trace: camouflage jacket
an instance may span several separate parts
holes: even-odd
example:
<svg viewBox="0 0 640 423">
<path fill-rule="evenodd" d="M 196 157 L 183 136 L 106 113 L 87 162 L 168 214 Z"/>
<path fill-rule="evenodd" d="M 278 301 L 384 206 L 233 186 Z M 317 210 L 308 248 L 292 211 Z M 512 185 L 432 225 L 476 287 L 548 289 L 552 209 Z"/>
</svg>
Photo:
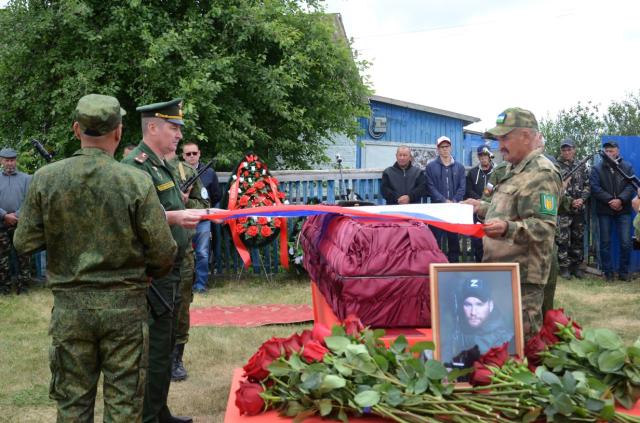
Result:
<svg viewBox="0 0 640 423">
<path fill-rule="evenodd" d="M 484 238 L 484 262 L 516 262 L 520 264 L 520 283 L 545 284 L 549 274 L 556 226 L 558 204 L 561 194 L 562 186 L 558 169 L 538 150 L 534 150 L 516 166 L 507 165 L 506 172 L 494 189 L 491 202 L 482 202 L 477 213 L 485 217 L 485 221 L 496 219 L 507 221 L 508 227 L 505 236 L 501 238 Z"/>
<path fill-rule="evenodd" d="M 589 179 L 589 170 L 587 165 L 583 165 L 580 169 L 575 172 L 570 178 L 564 193 L 565 196 L 570 202 L 577 199 L 581 199 L 585 202 L 589 199 L 591 190 Z M 558 157 L 557 162 L 562 175 L 566 174 L 576 166 L 579 160 L 565 161 Z M 571 212 L 581 211 L 584 209 L 578 210 L 572 207 L 570 209 Z"/>
<path fill-rule="evenodd" d="M 144 173 L 119 163 L 101 149 L 83 148 L 67 159 L 47 165 L 35 173 L 22 208 L 20 223 L 15 234 L 15 246 L 20 253 L 25 254 L 46 249 L 49 281 L 53 290 L 86 290 L 145 289 L 148 277 L 161 277 L 171 269 L 176 249 L 165 215 L 150 179 Z"/>
<path fill-rule="evenodd" d="M 179 187 L 179 183 L 175 176 L 175 169 L 168 163 L 161 159 L 153 152 L 149 146 L 142 141 L 131 153 L 121 161 L 124 163 L 133 166 L 150 175 L 161 203 L 166 211 L 184 210 L 185 206 L 182 200 L 182 195 Z M 178 246 L 178 252 L 176 258 L 177 263 L 181 262 L 190 240 L 190 234 L 188 230 L 178 225 L 170 226 L 172 235 Z"/>
</svg>

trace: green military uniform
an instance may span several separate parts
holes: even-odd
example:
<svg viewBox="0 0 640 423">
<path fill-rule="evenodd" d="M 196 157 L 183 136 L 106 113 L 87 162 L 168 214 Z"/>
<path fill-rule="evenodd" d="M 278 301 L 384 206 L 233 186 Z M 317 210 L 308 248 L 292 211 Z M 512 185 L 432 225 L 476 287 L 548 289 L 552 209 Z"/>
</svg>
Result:
<svg viewBox="0 0 640 423">
<path fill-rule="evenodd" d="M 181 265 L 188 247 L 190 236 L 188 230 L 176 225 L 171 225 L 171 233 L 179 248 L 170 273 L 162 278 L 155 278 L 152 283 L 156 287 L 163 299 L 171 308 L 167 308 L 157 295 L 150 296 L 149 331 L 150 335 L 148 376 L 144 402 L 143 422 L 157 422 L 170 421 L 171 414 L 167 406 L 167 399 L 169 390 L 173 349 L 175 344 L 175 332 L 177 321 L 177 312 L 180 306 L 181 299 L 180 295 Z M 178 182 L 173 175 L 175 171 L 171 165 L 157 155 L 144 140 L 122 161 L 150 175 L 161 203 L 167 211 L 185 210 Z M 154 104 L 137 108 L 145 119 L 155 117 L 182 126 L 181 99 L 177 99 L 169 102 Z"/>
<path fill-rule="evenodd" d="M 172 380 L 176 381 L 187 379 L 187 373 L 182 360 L 184 352 L 185 345 L 188 341 L 190 322 L 189 310 L 193 297 L 192 287 L 194 280 L 195 267 L 193 246 L 190 242 L 181 265 L 181 288 L 180 288 L 182 300 L 177 313 L 176 342 L 172 367 Z M 186 204 L 187 208 L 194 209 L 198 208 L 203 209 L 209 207 L 208 200 L 203 199 L 201 194 L 203 187 L 198 177 L 189 193 L 189 198 Z M 191 166 L 176 159 L 169 161 L 175 171 L 174 176 L 181 184 L 197 173 Z M 194 231 L 190 231 L 190 240 L 193 235 Z"/>
<path fill-rule="evenodd" d="M 45 166 L 35 174 L 21 211 L 21 219 L 15 235 L 15 246 L 21 253 L 28 254 L 47 249 L 47 275 L 54 299 L 50 329 L 52 344 L 49 354 L 52 377 L 49 396 L 57 402 L 57 422 L 94 422 L 94 406 L 97 384 L 101 370 L 104 377 L 104 422 L 141 422 L 148 355 L 148 337 L 146 292 L 149 277 L 161 277 L 169 272 L 176 250 L 165 215 L 149 177 L 143 173 L 115 161 L 110 153 L 98 148 L 81 148 L 69 158 Z M 120 126 L 121 108 L 116 98 L 98 95 L 87 95 L 78 102 L 75 119 L 83 136 L 96 137 L 111 133 Z"/>
<path fill-rule="evenodd" d="M 562 190 L 560 175 L 555 166 L 538 149 L 532 151 L 516 165 L 511 164 L 507 165 L 506 172 L 494 189 L 490 203 L 482 201 L 478 209 L 478 214 L 485 217 L 485 222 L 494 219 L 502 220 L 508 223 L 506 233 L 500 238 L 484 237 L 484 251 L 483 262 L 519 262 L 522 297 L 523 321 L 527 338 L 536 333 L 542 322 L 542 307 L 544 295 L 544 288 L 550 273 L 556 225 L 558 204 Z M 486 132 L 485 137 L 493 138 L 506 135 L 512 130 L 518 128 L 529 128 L 537 131 L 537 122 L 531 112 L 518 108 L 506 109 L 498 118 L 497 126 Z"/>
</svg>

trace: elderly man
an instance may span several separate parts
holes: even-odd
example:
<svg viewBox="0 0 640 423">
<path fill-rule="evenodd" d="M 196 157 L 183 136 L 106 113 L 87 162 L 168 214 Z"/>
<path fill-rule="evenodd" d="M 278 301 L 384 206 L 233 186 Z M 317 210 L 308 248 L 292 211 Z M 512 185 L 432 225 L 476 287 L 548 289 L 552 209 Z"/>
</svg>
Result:
<svg viewBox="0 0 640 423">
<path fill-rule="evenodd" d="M 53 295 L 53 307 L 49 332 L 53 339 L 49 353 L 51 372 L 50 397 L 57 401 L 57 422 L 93 422 L 97 386 L 101 372 L 103 376 L 104 415 L 102 420 L 106 422 L 141 422 L 148 352 L 147 291 L 149 277 L 159 277 L 169 272 L 176 250 L 176 246 L 151 180 L 131 167 L 120 164 L 112 158 L 122 137 L 122 118 L 124 111 L 115 97 L 91 94 L 81 98 L 77 104 L 73 126 L 74 135 L 80 140 L 80 149 L 69 158 L 47 165 L 35 173 L 22 209 L 21 222 L 16 231 L 15 240 L 17 250 L 27 255 L 45 248 L 48 254 L 48 276 Z"/>
<path fill-rule="evenodd" d="M 611 255 L 611 235 L 615 225 L 620 243 L 620 256 L 618 277 L 622 281 L 629 281 L 631 277 L 629 268 L 632 245 L 631 238 L 632 214 L 631 202 L 635 194 L 635 190 L 632 184 L 627 181 L 621 176 L 606 162 L 602 161 L 595 166 L 590 175 L 591 192 L 596 204 L 596 213 L 598 218 L 600 238 L 600 258 L 602 270 L 607 281 L 614 281 L 614 270 Z M 618 144 L 614 141 L 608 141 L 603 144 L 606 155 L 617 162 L 620 168 L 628 175 L 634 175 L 632 165 L 621 157 Z"/>
<path fill-rule="evenodd" d="M 538 122 L 530 111 L 519 108 L 508 108 L 498 116 L 495 127 L 485 132 L 485 138 L 497 139 L 502 156 L 509 164 L 504 175 L 494 190 L 490 202 L 471 199 L 464 201 L 473 205 L 478 215 L 485 218 L 484 229 L 485 233 L 483 262 L 519 262 L 522 299 L 523 325 L 526 340 L 534 335 L 542 324 L 542 307 L 544 296 L 544 287 L 550 272 L 557 217 L 558 202 L 562 191 L 562 184 L 558 170 L 543 154 L 539 146 Z"/>
<path fill-rule="evenodd" d="M 391 166 L 385 169 L 382 176 L 381 192 L 388 205 L 401 204 L 419 203 L 422 197 L 426 195 L 426 187 L 424 175 L 420 168 L 413 166 L 412 161 L 411 151 L 409 147 L 405 145 L 401 145 L 397 148 L 396 155 L 396 162 Z"/>
<path fill-rule="evenodd" d="M 0 294 L 9 295 L 11 291 L 10 256 L 13 248 L 13 241 L 14 233 L 19 222 L 19 211 L 27 192 L 31 176 L 16 170 L 17 152 L 11 148 L 3 148 L 0 152 L 0 164 L 2 164 L 2 172 L 0 176 Z M 29 282 L 31 278 L 30 267 L 30 254 L 17 254 L 19 269 L 17 279 L 17 295 L 27 291 Z"/>
</svg>

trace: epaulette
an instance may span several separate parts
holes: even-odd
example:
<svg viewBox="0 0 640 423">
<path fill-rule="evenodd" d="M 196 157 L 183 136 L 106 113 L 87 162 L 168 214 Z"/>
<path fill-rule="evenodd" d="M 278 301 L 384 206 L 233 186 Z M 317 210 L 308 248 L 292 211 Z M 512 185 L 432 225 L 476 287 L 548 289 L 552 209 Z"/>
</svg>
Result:
<svg viewBox="0 0 640 423">
<path fill-rule="evenodd" d="M 148 158 L 149 157 L 147 153 L 143 152 L 141 152 L 133 159 L 137 162 L 141 164 L 143 164 Z"/>
</svg>

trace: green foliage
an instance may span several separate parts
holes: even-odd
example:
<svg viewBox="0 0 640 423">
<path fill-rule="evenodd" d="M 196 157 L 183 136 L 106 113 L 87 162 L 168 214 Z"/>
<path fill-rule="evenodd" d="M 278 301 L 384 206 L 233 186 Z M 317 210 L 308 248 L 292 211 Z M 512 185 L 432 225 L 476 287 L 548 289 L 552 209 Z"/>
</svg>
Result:
<svg viewBox="0 0 640 423">
<path fill-rule="evenodd" d="M 124 144 L 141 140 L 139 116 L 135 111 L 136 106 L 177 97 L 185 98 L 185 139 L 200 141 L 204 156 L 217 156 L 219 168 L 228 168 L 251 149 L 275 168 L 299 168 L 322 160 L 327 137 L 338 131 L 354 138 L 358 129 L 355 117 L 366 114 L 366 97 L 369 91 L 360 74 L 368 64 L 353 57 L 348 43 L 338 37 L 332 18 L 324 14 L 318 0 L 217 0 L 160 2 L 83 0 L 42 1 L 12 0 L 0 18 L 0 31 L 5 35 L 0 55 L 0 95 L 5 106 L 0 121 L 6 142 L 24 151 L 21 159 L 30 167 L 41 161 L 26 142 L 30 138 L 38 138 L 60 158 L 68 156 L 79 147 L 70 130 L 74 106 L 81 96 L 93 92 L 116 96 L 126 110 Z"/>
<path fill-rule="evenodd" d="M 600 136 L 604 133 L 605 125 L 597 105 L 590 102 L 583 104 L 579 102 L 577 105 L 567 110 L 560 111 L 555 119 L 542 119 L 540 123 L 540 129 L 546 140 L 546 151 L 555 156 L 559 155 L 560 145 L 565 138 L 571 138 L 575 142 L 577 153 L 577 157 L 583 157 L 595 151 L 600 145 Z"/>
<path fill-rule="evenodd" d="M 629 94 L 626 99 L 619 102 L 614 102 L 608 106 L 608 113 L 604 118 L 607 128 L 607 133 L 611 135 L 640 135 L 640 91 L 636 94 Z"/>
</svg>

